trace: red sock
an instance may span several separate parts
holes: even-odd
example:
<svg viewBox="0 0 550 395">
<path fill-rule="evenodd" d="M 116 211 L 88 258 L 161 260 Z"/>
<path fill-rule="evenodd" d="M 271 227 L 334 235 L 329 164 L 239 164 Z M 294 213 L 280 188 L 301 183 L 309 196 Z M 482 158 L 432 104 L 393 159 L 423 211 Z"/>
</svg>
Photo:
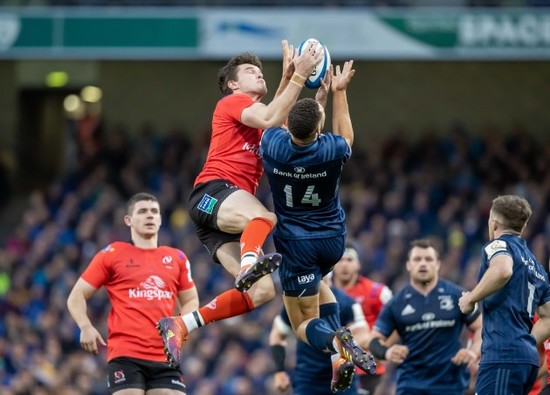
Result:
<svg viewBox="0 0 550 395">
<path fill-rule="evenodd" d="M 254 309 L 255 307 L 251 298 L 246 292 L 241 292 L 235 289 L 232 289 L 219 295 L 207 305 L 200 308 L 199 312 L 204 321 L 205 324 L 240 315 L 248 312 Z"/>
<path fill-rule="evenodd" d="M 274 225 L 271 221 L 266 218 L 260 217 L 256 217 L 251 220 L 245 228 L 240 238 L 241 252 L 241 257 L 248 253 L 252 253 L 258 256 L 266 239 L 272 230 Z"/>
</svg>

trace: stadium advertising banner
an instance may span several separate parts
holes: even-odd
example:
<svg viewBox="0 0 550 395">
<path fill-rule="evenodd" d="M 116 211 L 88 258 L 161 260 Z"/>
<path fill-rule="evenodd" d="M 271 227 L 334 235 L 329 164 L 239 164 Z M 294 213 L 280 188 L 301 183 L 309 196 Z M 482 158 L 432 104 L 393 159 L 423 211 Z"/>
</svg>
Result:
<svg viewBox="0 0 550 395">
<path fill-rule="evenodd" d="M 0 58 L 15 59 L 125 59 L 224 59 L 243 51 L 252 51 L 266 59 L 280 59 L 280 40 L 286 38 L 296 46 L 309 37 L 315 37 L 327 45 L 333 58 L 376 59 L 463 60 L 474 59 L 550 59 L 550 9 L 523 8 L 519 9 L 440 8 L 436 9 L 398 9 L 376 10 L 364 8 L 111 8 L 24 8 L 0 8 Z"/>
</svg>

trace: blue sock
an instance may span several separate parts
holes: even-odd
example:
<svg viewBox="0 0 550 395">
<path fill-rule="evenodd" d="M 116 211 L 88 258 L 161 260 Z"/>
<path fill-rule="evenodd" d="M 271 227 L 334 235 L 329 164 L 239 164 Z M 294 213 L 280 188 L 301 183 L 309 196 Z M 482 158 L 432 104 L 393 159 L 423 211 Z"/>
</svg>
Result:
<svg viewBox="0 0 550 395">
<path fill-rule="evenodd" d="M 321 351 L 326 351 L 335 352 L 332 342 L 334 337 L 334 330 L 330 328 L 329 324 L 324 319 L 316 318 L 309 322 L 306 328 L 306 336 L 309 343 L 312 347 L 317 349 Z"/>
<path fill-rule="evenodd" d="M 338 303 L 327 303 L 320 305 L 320 318 L 324 319 L 333 330 L 335 331 L 342 325 L 340 319 L 340 311 Z"/>
</svg>

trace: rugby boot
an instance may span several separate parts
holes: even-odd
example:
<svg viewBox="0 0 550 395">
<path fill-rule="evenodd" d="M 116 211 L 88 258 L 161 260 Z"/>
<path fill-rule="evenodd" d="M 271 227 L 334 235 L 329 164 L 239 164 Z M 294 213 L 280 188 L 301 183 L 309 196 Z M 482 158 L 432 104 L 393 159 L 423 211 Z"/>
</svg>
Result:
<svg viewBox="0 0 550 395">
<path fill-rule="evenodd" d="M 188 330 L 180 315 L 174 317 L 169 317 L 161 318 L 157 324 L 157 328 L 162 338 L 164 345 L 164 351 L 167 356 L 167 361 L 171 367 L 178 369 L 180 365 L 181 353 L 181 349 L 188 336 Z"/>
<path fill-rule="evenodd" d="M 282 256 L 277 253 L 269 253 L 258 258 L 253 264 L 242 267 L 240 272 L 236 278 L 235 283 L 235 288 L 241 292 L 246 291 L 262 277 L 275 271 L 279 266 L 282 261 Z"/>
<path fill-rule="evenodd" d="M 341 391 L 348 389 L 351 385 L 353 380 L 355 369 L 355 365 L 350 361 L 342 357 L 332 363 L 332 371 L 331 388 L 332 392 L 336 392 Z"/>
<path fill-rule="evenodd" d="M 335 336 L 337 345 L 337 350 L 340 354 L 341 357 L 351 362 L 365 372 L 370 375 L 376 374 L 376 363 L 372 355 L 364 350 L 356 343 L 350 330 L 350 329 L 344 326 L 337 329 Z"/>
</svg>

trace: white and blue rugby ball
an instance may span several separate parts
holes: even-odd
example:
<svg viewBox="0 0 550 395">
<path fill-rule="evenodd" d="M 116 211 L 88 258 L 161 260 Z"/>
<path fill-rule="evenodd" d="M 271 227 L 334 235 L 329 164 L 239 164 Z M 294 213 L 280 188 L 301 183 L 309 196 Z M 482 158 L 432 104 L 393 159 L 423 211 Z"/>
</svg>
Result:
<svg viewBox="0 0 550 395">
<path fill-rule="evenodd" d="M 299 54 L 312 42 L 316 43 L 315 51 L 320 51 L 324 48 L 324 56 L 316 66 L 306 80 L 305 84 L 308 88 L 315 89 L 319 88 L 321 85 L 321 81 L 324 77 L 326 72 L 330 69 L 331 60 L 329 52 L 326 46 L 324 45 L 318 40 L 314 38 L 309 38 L 301 43 L 298 49 Z"/>
</svg>

